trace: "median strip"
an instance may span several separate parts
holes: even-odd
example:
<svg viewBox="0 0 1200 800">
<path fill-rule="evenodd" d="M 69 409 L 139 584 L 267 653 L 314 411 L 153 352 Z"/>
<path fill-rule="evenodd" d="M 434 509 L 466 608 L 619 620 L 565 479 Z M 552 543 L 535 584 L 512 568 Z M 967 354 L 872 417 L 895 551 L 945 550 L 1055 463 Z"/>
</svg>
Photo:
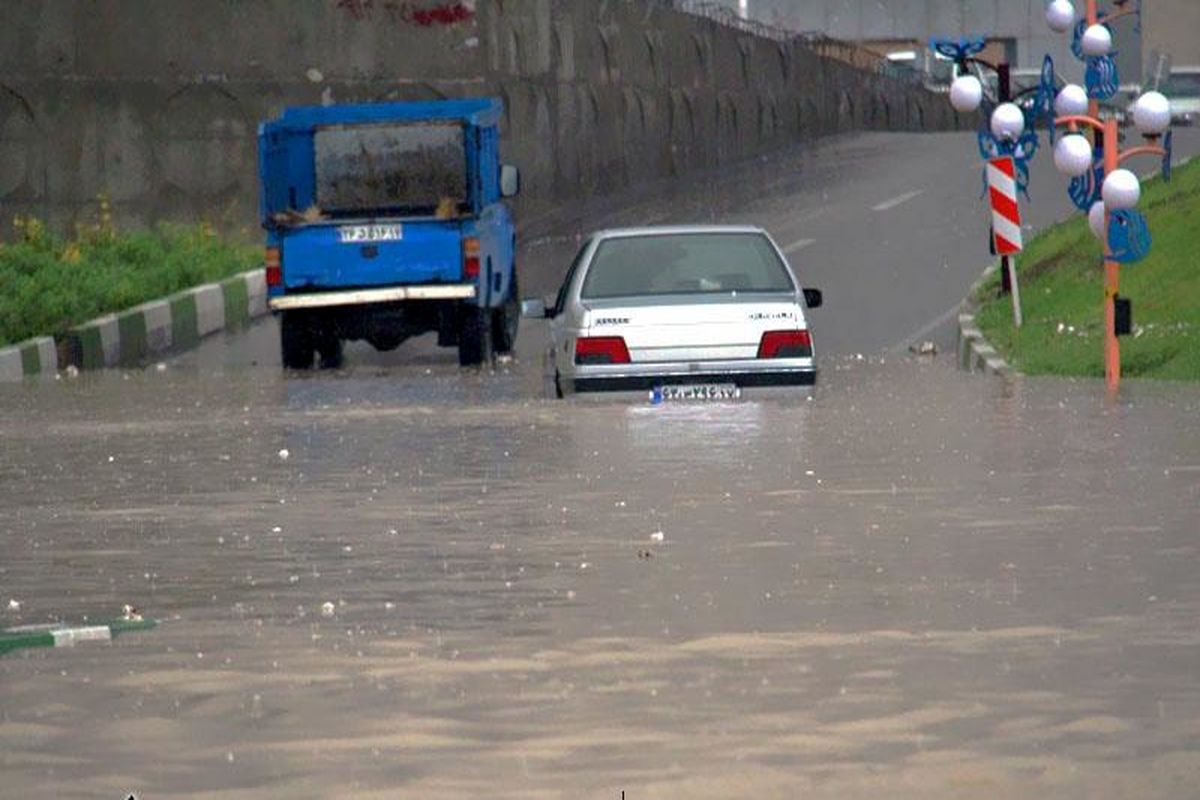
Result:
<svg viewBox="0 0 1200 800">
<path fill-rule="evenodd" d="M 157 627 L 158 621 L 150 619 L 131 618 L 115 620 L 97 625 L 74 626 L 56 623 L 20 626 L 0 630 L 0 656 L 21 649 L 49 647 L 71 647 L 78 643 L 98 641 L 109 641 L 121 633 L 150 630 Z"/>
</svg>

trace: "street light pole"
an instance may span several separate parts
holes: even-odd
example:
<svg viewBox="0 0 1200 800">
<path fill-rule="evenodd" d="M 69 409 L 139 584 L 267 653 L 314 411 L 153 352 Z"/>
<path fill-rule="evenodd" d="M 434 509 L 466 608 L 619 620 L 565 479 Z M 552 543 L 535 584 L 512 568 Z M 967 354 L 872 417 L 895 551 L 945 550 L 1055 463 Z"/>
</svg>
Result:
<svg viewBox="0 0 1200 800">
<path fill-rule="evenodd" d="M 1087 116 L 1059 115 L 1068 120 L 1072 131 L 1076 131 L 1078 124 L 1085 124 L 1092 130 L 1092 150 L 1099 148 L 1103 154 L 1102 169 L 1104 179 L 1120 168 L 1119 133 L 1116 119 L 1100 120 L 1100 98 L 1111 96 L 1117 89 L 1116 67 L 1110 56 L 1112 41 L 1109 25 L 1115 20 L 1139 12 L 1140 6 L 1131 5 L 1129 0 L 1116 0 L 1117 9 L 1103 16 L 1099 15 L 1098 0 L 1084 0 L 1084 20 L 1075 30 L 1075 53 L 1087 62 Z M 1105 344 L 1104 348 L 1106 385 L 1113 391 L 1119 386 L 1121 374 L 1120 347 L 1116 329 L 1116 304 L 1118 295 L 1120 263 L 1114 258 L 1108 234 L 1113 212 L 1106 201 L 1104 206 L 1103 227 Z M 1052 29 L 1063 32 L 1073 27 L 1074 9 L 1069 0 L 1054 0 L 1047 9 L 1047 19 Z M 1169 152 L 1162 148 L 1134 148 L 1126 154 L 1157 153 L 1165 155 L 1169 162 Z M 1093 76 L 1092 61 L 1103 64 Z"/>
<path fill-rule="evenodd" d="M 1130 177 L 1134 184 L 1130 196 L 1118 197 L 1118 188 L 1125 194 L 1131 191 L 1122 187 L 1115 187 L 1110 198 L 1109 180 L 1121 167 L 1122 163 L 1136 155 L 1159 155 L 1169 162 L 1170 148 L 1152 144 L 1127 149 L 1122 152 L 1119 147 L 1118 121 L 1114 118 L 1103 119 L 1089 114 L 1061 116 L 1055 119 L 1055 126 L 1066 126 L 1072 134 L 1077 134 L 1080 126 L 1089 127 L 1104 143 L 1103 149 L 1104 261 L 1105 343 L 1104 347 L 1106 387 L 1114 393 L 1119 386 L 1121 374 L 1120 348 L 1116 325 L 1116 300 L 1118 296 L 1120 264 L 1114 252 L 1111 235 L 1113 215 L 1116 210 L 1129 208 L 1136 204 L 1140 190 L 1136 185 L 1136 178 Z M 1146 136 L 1153 142 L 1161 132 L 1157 124 Z M 1081 165 L 1090 170 L 1092 156 L 1089 151 Z M 1064 140 L 1060 144 L 1065 150 L 1070 149 L 1063 144 Z M 1088 150 L 1085 142 L 1081 148 Z"/>
</svg>

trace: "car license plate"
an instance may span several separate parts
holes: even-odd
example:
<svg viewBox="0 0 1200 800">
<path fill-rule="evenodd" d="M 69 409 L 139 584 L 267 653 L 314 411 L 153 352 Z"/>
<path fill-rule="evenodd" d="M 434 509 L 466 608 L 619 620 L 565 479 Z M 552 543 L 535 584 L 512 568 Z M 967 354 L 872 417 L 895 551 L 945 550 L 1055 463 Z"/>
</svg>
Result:
<svg viewBox="0 0 1200 800">
<path fill-rule="evenodd" d="M 340 226 L 339 231 L 339 238 L 341 243 L 351 244 L 398 241 L 403 238 L 402 224 L 389 224 L 387 225 L 356 225 Z"/>
<path fill-rule="evenodd" d="M 733 384 L 699 384 L 697 385 L 675 385 L 656 387 L 651 394 L 651 400 L 656 402 L 667 401 L 710 401 L 733 400 L 741 397 L 741 388 Z"/>
</svg>

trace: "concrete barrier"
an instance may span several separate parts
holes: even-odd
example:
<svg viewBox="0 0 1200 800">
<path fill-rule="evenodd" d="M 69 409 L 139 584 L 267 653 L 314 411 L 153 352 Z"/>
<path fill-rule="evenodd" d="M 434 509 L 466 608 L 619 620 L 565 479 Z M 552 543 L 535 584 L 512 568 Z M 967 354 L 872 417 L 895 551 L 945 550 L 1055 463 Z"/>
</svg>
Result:
<svg viewBox="0 0 1200 800">
<path fill-rule="evenodd" d="M 975 299 L 984 286 L 999 269 L 999 264 L 993 264 L 986 269 L 972 286 L 963 302 L 963 311 L 958 315 L 957 360 L 959 369 L 970 372 L 979 372 L 996 375 L 1008 375 L 1016 373 L 1012 368 L 986 339 L 975 321 Z"/>
<path fill-rule="evenodd" d="M 222 330 L 236 330 L 267 313 L 265 273 L 259 269 L 233 276 L 217 284 L 209 284 L 184 291 L 167 298 L 146 303 L 129 310 L 92 320 L 69 331 L 63 339 L 64 363 L 59 364 L 59 349 L 54 339 L 43 337 L 0 349 L 0 381 L 17 381 L 40 374 L 53 375 L 58 369 L 73 366 L 79 369 L 144 366 L 151 359 L 194 347 L 206 336 Z"/>
</svg>

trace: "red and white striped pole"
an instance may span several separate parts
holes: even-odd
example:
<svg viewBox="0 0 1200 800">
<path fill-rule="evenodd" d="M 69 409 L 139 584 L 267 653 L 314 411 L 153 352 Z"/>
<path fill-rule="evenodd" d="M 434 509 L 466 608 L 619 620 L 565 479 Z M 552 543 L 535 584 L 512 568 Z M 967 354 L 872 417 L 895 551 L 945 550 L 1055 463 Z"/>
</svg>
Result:
<svg viewBox="0 0 1200 800">
<path fill-rule="evenodd" d="M 992 218 L 993 240 L 995 252 L 1001 256 L 1011 289 L 1014 325 L 1017 329 L 1023 325 L 1015 256 L 1023 250 L 1020 212 L 1018 202 L 1014 160 L 1011 156 L 989 159 L 987 171 Z"/>
</svg>

